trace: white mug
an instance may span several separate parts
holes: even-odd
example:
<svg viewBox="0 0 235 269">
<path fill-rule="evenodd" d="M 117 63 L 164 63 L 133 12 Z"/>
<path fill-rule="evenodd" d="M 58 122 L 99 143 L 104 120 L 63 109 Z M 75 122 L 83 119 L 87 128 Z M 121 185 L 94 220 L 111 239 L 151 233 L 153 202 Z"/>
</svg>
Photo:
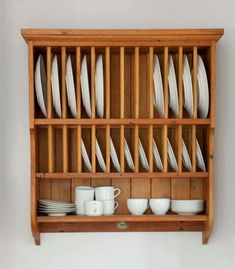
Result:
<svg viewBox="0 0 235 269">
<path fill-rule="evenodd" d="M 75 189 L 75 202 L 76 204 L 79 200 L 80 201 L 94 200 L 94 188 L 89 186 L 77 186 Z"/>
<path fill-rule="evenodd" d="M 95 188 L 95 196 L 96 200 L 104 201 L 105 200 L 114 200 L 114 198 L 116 198 L 119 194 L 120 196 L 121 190 L 119 188 L 115 188 L 111 186 L 106 186 L 102 187 L 99 187 Z"/>
<path fill-rule="evenodd" d="M 103 201 L 96 201 L 92 200 L 94 201 L 85 201 L 85 215 L 90 216 L 99 216 L 103 215 Z"/>
<path fill-rule="evenodd" d="M 132 198 L 134 199 L 127 199 L 127 205 L 129 212 L 133 215 L 143 215 L 146 210 L 147 210 L 149 206 L 148 205 L 148 199 L 138 199 Z"/>
<path fill-rule="evenodd" d="M 113 215 L 115 210 L 118 208 L 118 202 L 117 202 L 113 200 L 104 200 L 103 203 L 103 214 L 106 215 Z"/>
<path fill-rule="evenodd" d="M 76 214 L 79 215 L 85 215 L 85 207 L 84 209 L 85 205 L 85 201 L 76 201 Z"/>
</svg>

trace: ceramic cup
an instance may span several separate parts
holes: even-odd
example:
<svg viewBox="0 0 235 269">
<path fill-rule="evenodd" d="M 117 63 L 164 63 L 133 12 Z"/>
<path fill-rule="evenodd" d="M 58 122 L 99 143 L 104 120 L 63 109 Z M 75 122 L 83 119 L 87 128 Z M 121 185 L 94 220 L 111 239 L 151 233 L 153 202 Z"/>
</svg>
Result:
<svg viewBox="0 0 235 269">
<path fill-rule="evenodd" d="M 170 199 L 150 199 L 150 207 L 154 214 L 157 215 L 165 215 L 169 209 L 170 207 Z"/>
<path fill-rule="evenodd" d="M 85 215 L 90 216 L 99 216 L 103 215 L 103 201 L 96 201 L 92 200 L 94 201 L 85 201 Z"/>
<path fill-rule="evenodd" d="M 85 205 L 85 201 L 76 201 L 76 214 L 79 215 L 85 215 L 85 207 L 84 209 Z"/>
<path fill-rule="evenodd" d="M 113 200 L 104 200 L 103 203 L 103 211 L 104 215 L 113 215 L 115 211 L 118 207 L 118 202 L 117 202 Z"/>
<path fill-rule="evenodd" d="M 127 205 L 129 212 L 133 215 L 143 215 L 144 213 L 148 208 L 148 199 L 127 199 Z"/>
<path fill-rule="evenodd" d="M 94 200 L 94 188 L 89 186 L 77 186 L 75 189 L 75 203 L 81 201 Z"/>
<path fill-rule="evenodd" d="M 104 201 L 105 200 L 114 200 L 114 198 L 118 196 L 121 192 L 121 190 L 117 188 L 115 188 L 111 186 L 105 186 L 103 187 L 99 187 L 95 188 L 95 196 L 96 200 Z"/>
</svg>

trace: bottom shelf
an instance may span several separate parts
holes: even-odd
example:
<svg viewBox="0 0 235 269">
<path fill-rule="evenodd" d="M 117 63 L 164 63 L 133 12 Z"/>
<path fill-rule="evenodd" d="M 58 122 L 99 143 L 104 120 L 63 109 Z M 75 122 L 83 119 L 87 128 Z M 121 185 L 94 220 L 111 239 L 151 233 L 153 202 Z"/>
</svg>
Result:
<svg viewBox="0 0 235 269">
<path fill-rule="evenodd" d="M 73 215 L 69 216 L 61 217 L 39 216 L 37 217 L 37 221 L 39 228 L 40 232 L 119 232 L 152 231 L 203 231 L 205 222 L 208 216 L 204 215 L 185 216 L 179 215 L 168 215 L 160 216 L 150 215 L 138 216 L 124 215 L 104 216 L 98 217 L 76 216 Z"/>
</svg>

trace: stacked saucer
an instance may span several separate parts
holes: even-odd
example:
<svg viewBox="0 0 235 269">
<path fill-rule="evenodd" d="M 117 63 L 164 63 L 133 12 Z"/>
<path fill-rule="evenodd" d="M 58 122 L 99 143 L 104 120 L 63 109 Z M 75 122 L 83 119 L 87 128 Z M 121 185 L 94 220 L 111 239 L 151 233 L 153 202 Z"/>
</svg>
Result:
<svg viewBox="0 0 235 269">
<path fill-rule="evenodd" d="M 76 208 L 75 204 L 58 201 L 50 200 L 39 200 L 38 205 L 38 209 L 39 213 L 46 214 L 50 216 L 64 216 L 69 213 L 74 213 L 76 209 Z"/>
<path fill-rule="evenodd" d="M 194 215 L 203 211 L 204 209 L 204 200 L 171 200 L 171 211 L 178 214 L 183 215 Z"/>
</svg>

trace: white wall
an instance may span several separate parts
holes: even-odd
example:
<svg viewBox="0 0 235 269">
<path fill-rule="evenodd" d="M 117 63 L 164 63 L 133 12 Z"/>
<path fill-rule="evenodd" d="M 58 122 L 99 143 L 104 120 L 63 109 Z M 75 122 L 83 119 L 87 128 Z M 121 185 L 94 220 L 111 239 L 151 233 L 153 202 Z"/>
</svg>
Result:
<svg viewBox="0 0 235 269">
<path fill-rule="evenodd" d="M 232 156 L 235 149 L 234 141 L 235 133 L 234 115 L 235 111 L 235 52 L 235 12 L 234 1 L 208 0 L 189 1 L 185 0 L 143 0 L 101 0 L 97 1 L 81 0 L 74 1 L 70 0 L 63 1 L 47 0 L 0 0 L 0 63 L 0 126 L 1 130 L 0 137 L 0 167 L 1 171 L 0 186 L 0 221 L 1 225 L 0 244 L 0 267 L 4 269 L 48 269 L 54 266 L 58 269 L 63 268 L 114 268 L 165 268 L 188 269 L 201 268 L 206 269 L 233 268 L 235 261 L 235 234 L 233 230 L 235 225 L 234 200 L 235 195 L 234 160 Z M 20 34 L 20 28 L 24 27 L 85 28 L 194 28 L 221 27 L 225 28 L 225 35 L 218 46 L 217 111 L 216 149 L 215 172 L 216 214 L 214 231 L 207 246 L 201 245 L 201 233 L 125 233 L 55 234 L 42 235 L 41 246 L 35 247 L 31 235 L 29 217 L 29 147 L 28 114 L 27 48 Z"/>
</svg>

